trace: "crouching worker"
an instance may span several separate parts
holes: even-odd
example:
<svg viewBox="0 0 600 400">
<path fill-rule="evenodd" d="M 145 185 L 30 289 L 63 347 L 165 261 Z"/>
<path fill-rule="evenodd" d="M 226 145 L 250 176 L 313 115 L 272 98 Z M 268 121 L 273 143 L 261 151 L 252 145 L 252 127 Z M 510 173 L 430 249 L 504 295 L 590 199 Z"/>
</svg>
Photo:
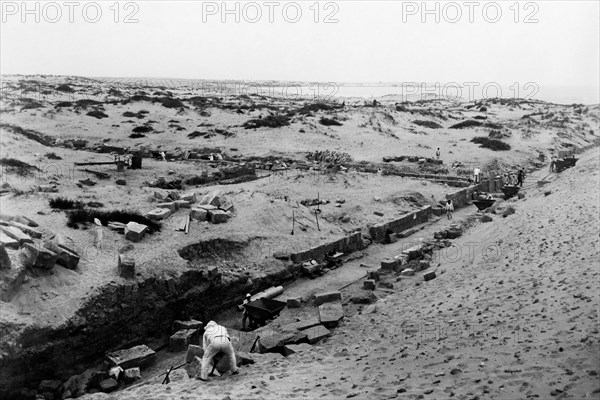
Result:
<svg viewBox="0 0 600 400">
<path fill-rule="evenodd" d="M 205 381 L 208 379 L 209 369 L 213 363 L 213 359 L 217 354 L 222 353 L 227 358 L 231 372 L 235 374 L 238 372 L 234 350 L 227 331 L 225 327 L 218 325 L 215 321 L 210 321 L 205 328 L 205 332 L 203 336 L 203 346 L 204 354 L 202 359 L 200 379 Z"/>
</svg>

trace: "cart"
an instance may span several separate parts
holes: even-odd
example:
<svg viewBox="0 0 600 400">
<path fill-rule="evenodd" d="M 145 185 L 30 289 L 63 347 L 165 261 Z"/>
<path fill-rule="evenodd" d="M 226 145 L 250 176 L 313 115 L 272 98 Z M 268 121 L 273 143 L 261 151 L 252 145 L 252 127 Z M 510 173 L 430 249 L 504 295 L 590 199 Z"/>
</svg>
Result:
<svg viewBox="0 0 600 400">
<path fill-rule="evenodd" d="M 473 203 L 478 209 L 480 211 L 482 211 L 488 208 L 494 204 L 496 200 L 492 199 L 480 199 L 478 200 L 474 200 Z"/>
<path fill-rule="evenodd" d="M 286 303 L 280 301 L 264 298 L 263 298 L 250 302 L 245 305 L 249 320 L 249 328 L 254 329 L 259 326 L 263 326 L 267 320 L 275 317 L 286 307 Z"/>
<path fill-rule="evenodd" d="M 555 170 L 558 174 L 559 173 L 563 171 L 576 165 L 576 163 L 578 159 L 574 157 L 566 157 L 566 158 L 555 161 Z"/>
<path fill-rule="evenodd" d="M 505 196 L 505 199 L 509 199 L 513 197 L 518 193 L 520 189 L 518 186 L 506 185 L 507 186 L 503 186 L 501 189 Z"/>
</svg>

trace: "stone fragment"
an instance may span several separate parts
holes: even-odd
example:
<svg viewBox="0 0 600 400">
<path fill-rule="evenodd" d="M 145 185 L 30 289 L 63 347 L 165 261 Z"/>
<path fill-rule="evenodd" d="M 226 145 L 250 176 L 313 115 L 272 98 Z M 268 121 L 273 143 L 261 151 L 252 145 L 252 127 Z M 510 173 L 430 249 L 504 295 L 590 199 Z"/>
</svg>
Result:
<svg viewBox="0 0 600 400">
<path fill-rule="evenodd" d="M 36 229 L 29 226 L 16 221 L 10 221 L 10 225 L 20 230 L 26 234 L 33 238 L 37 238 L 38 239 L 42 237 L 42 232 Z"/>
<path fill-rule="evenodd" d="M 101 391 L 106 393 L 110 393 L 118 388 L 119 384 L 116 380 L 112 378 L 109 378 L 102 381 L 99 386 Z"/>
<path fill-rule="evenodd" d="M 153 220 L 162 220 L 167 218 L 171 215 L 171 211 L 169 209 L 165 208 L 156 208 L 156 209 L 149 211 L 145 216 L 150 219 Z"/>
<path fill-rule="evenodd" d="M 320 321 L 316 318 L 311 318 L 306 320 L 300 321 L 294 324 L 295 328 L 300 331 L 303 331 L 312 327 L 316 326 L 320 324 Z"/>
<path fill-rule="evenodd" d="M 197 200 L 197 196 L 195 192 L 193 192 L 191 193 L 184 194 L 181 196 L 181 200 L 184 200 L 190 203 L 191 204 L 196 202 Z"/>
<path fill-rule="evenodd" d="M 18 249 L 19 247 L 19 242 L 15 239 L 9 236 L 4 232 L 0 230 L 0 244 L 4 247 L 14 249 Z"/>
<path fill-rule="evenodd" d="M 202 347 L 203 346 L 190 344 L 187 349 L 186 358 L 186 362 L 189 363 L 194 362 L 196 356 L 197 357 L 201 359 L 202 359 L 204 352 L 204 351 Z"/>
<path fill-rule="evenodd" d="M 290 308 L 299 308 L 301 307 L 302 299 L 301 297 L 296 297 L 298 298 L 288 298 L 287 301 L 287 307 Z"/>
<path fill-rule="evenodd" d="M 228 211 L 233 211 L 234 207 L 233 202 L 230 200 L 226 198 L 220 198 L 219 206 L 219 210 L 220 209 L 227 212 Z"/>
<path fill-rule="evenodd" d="M 369 279 L 364 281 L 363 288 L 369 290 L 374 290 L 376 286 L 375 285 L 375 280 Z"/>
<path fill-rule="evenodd" d="M 25 243 L 33 243 L 32 238 L 19 229 L 13 226 L 0 226 L 0 230 L 8 236 L 18 242 L 19 246 L 21 246 Z"/>
<path fill-rule="evenodd" d="M 428 260 L 419 260 L 418 265 L 419 272 L 427 269 L 430 267 L 430 261 Z"/>
<path fill-rule="evenodd" d="M 192 220 L 196 220 L 201 222 L 206 220 L 208 212 L 205 210 L 201 208 L 192 208 L 189 215 Z"/>
<path fill-rule="evenodd" d="M 184 382 L 189 380 L 190 378 L 187 371 L 183 368 L 178 369 L 174 370 L 169 374 L 169 383 Z"/>
<path fill-rule="evenodd" d="M 195 320 L 191 320 L 184 321 L 178 320 L 174 321 L 173 326 L 173 330 L 176 332 L 180 330 L 187 329 L 193 329 L 202 330 L 204 324 L 200 321 Z"/>
<path fill-rule="evenodd" d="M 373 303 L 377 300 L 377 296 L 371 291 L 367 291 L 369 292 L 363 292 L 354 294 L 351 298 L 350 301 L 355 304 L 369 304 Z"/>
<path fill-rule="evenodd" d="M 148 226 L 131 221 L 127 224 L 125 228 L 124 234 L 126 239 L 134 242 L 138 242 L 142 240 L 148 230 Z"/>
<path fill-rule="evenodd" d="M 317 325 L 306 330 L 305 333 L 307 334 L 307 338 L 310 344 L 314 344 L 327 337 L 330 335 L 330 331 L 328 329 L 321 325 Z"/>
<path fill-rule="evenodd" d="M 58 259 L 58 255 L 50 250 L 45 249 L 40 246 L 29 243 L 25 243 L 21 249 L 21 258 L 23 262 L 26 267 L 33 267 L 45 269 L 53 269 Z"/>
<path fill-rule="evenodd" d="M 337 326 L 344 316 L 344 311 L 341 303 L 327 303 L 318 307 L 319 315 L 319 319 L 322 325 L 328 328 L 333 328 Z"/>
<path fill-rule="evenodd" d="M 324 292 L 316 294 L 315 301 L 315 305 L 320 305 L 324 303 L 329 302 L 341 301 L 342 299 L 341 293 L 338 291 L 332 291 L 328 292 Z"/>
<path fill-rule="evenodd" d="M 381 261 L 381 268 L 384 270 L 390 271 L 395 269 L 398 264 L 398 260 L 394 258 L 386 258 Z"/>
<path fill-rule="evenodd" d="M 6 250 L 4 245 L 0 245 L 0 270 L 5 269 L 10 269 L 12 264 L 11 260 Z"/>
<path fill-rule="evenodd" d="M 217 207 L 219 207 L 220 203 L 220 199 L 219 196 L 220 192 L 221 191 L 217 190 L 203 196 L 199 203 L 201 205 L 211 205 Z"/>
<path fill-rule="evenodd" d="M 155 207 L 160 208 L 162 208 L 167 209 L 173 213 L 173 212 L 177 211 L 177 204 L 174 202 L 163 202 L 165 203 L 160 203 Z"/>
<path fill-rule="evenodd" d="M 181 209 L 186 208 L 188 209 L 191 208 L 191 204 L 189 201 L 183 200 L 177 200 L 174 202 L 176 205 L 177 209 Z"/>
<path fill-rule="evenodd" d="M 133 368 L 125 369 L 123 377 L 125 383 L 132 383 L 140 379 L 141 379 L 141 375 L 140 368 L 136 367 Z"/>
<path fill-rule="evenodd" d="M 414 269 L 408 268 L 404 270 L 401 273 L 402 276 L 413 276 L 415 273 Z"/>
<path fill-rule="evenodd" d="M 425 281 L 429 281 L 436 278 L 436 274 L 435 271 L 430 271 L 424 274 L 424 279 Z"/>
<path fill-rule="evenodd" d="M 381 278 L 380 277 L 379 271 L 369 271 L 367 274 L 367 279 L 371 279 L 372 280 L 377 281 Z"/>
<path fill-rule="evenodd" d="M 120 276 L 126 279 L 133 279 L 135 276 L 135 260 L 133 256 L 122 254 L 118 254 L 118 270 Z"/>
<path fill-rule="evenodd" d="M 309 344 L 305 343 L 300 343 L 302 344 L 289 344 L 284 346 L 283 351 L 283 355 L 287 357 L 293 354 L 300 353 L 298 352 L 308 351 L 312 350 L 313 347 Z"/>
<path fill-rule="evenodd" d="M 212 210 L 208 212 L 208 216 L 210 220 L 211 223 L 216 224 L 222 223 L 226 223 L 228 219 L 228 216 L 225 211 L 219 210 Z"/>
</svg>

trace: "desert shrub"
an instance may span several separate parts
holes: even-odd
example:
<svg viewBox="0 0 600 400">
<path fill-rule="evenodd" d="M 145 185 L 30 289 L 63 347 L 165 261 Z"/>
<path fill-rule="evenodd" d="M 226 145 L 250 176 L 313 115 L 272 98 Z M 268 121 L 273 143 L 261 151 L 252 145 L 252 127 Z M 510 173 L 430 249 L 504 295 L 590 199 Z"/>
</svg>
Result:
<svg viewBox="0 0 600 400">
<path fill-rule="evenodd" d="M 135 139 L 139 138 L 143 138 L 146 137 L 144 134 L 140 133 L 133 133 L 129 135 L 129 138 Z"/>
<path fill-rule="evenodd" d="M 152 131 L 155 129 L 151 126 L 140 126 L 133 128 L 133 132 L 136 133 L 147 133 Z"/>
<path fill-rule="evenodd" d="M 69 210 L 80 209 L 84 207 L 84 204 L 80 201 L 70 199 L 61 197 L 56 197 L 58 198 L 49 199 L 49 206 L 54 209 L 63 210 Z"/>
<path fill-rule="evenodd" d="M 53 152 L 50 152 L 46 154 L 46 156 L 47 158 L 53 160 L 62 160 L 62 157 L 61 157 L 57 155 Z"/>
<path fill-rule="evenodd" d="M 502 216 L 505 218 L 510 215 L 515 214 L 516 211 L 514 207 L 510 206 L 509 206 L 503 211 Z"/>
<path fill-rule="evenodd" d="M 64 84 L 62 84 L 56 87 L 57 92 L 58 91 L 67 92 L 74 92 L 74 89 L 69 86 L 70 85 Z"/>
<path fill-rule="evenodd" d="M 481 122 L 473 120 L 467 120 L 450 126 L 450 129 L 461 129 L 476 126 L 481 126 L 482 124 Z"/>
<path fill-rule="evenodd" d="M 44 108 L 44 105 L 41 103 L 31 99 L 24 99 L 23 101 L 24 105 L 21 108 L 21 110 L 34 109 L 40 108 Z"/>
<path fill-rule="evenodd" d="M 125 117 L 131 118 L 134 117 L 139 119 L 143 119 L 145 117 L 144 113 L 140 112 L 136 113 L 129 111 L 127 111 L 122 114 Z"/>
<path fill-rule="evenodd" d="M 324 117 L 321 117 L 319 121 L 319 123 L 325 126 L 342 126 L 343 124 L 337 120 Z"/>
<path fill-rule="evenodd" d="M 208 133 L 204 132 L 194 131 L 194 132 L 187 134 L 188 138 L 193 139 L 197 137 L 201 137 L 206 135 Z"/>
<path fill-rule="evenodd" d="M 34 171 L 40 169 L 36 167 L 22 161 L 12 158 L 0 158 L 0 164 L 4 167 L 7 172 L 16 172 L 18 175 L 23 176 L 30 175 Z"/>
<path fill-rule="evenodd" d="M 493 129 L 502 129 L 502 125 L 496 123 L 490 122 L 488 122 L 484 124 L 484 126 Z"/>
<path fill-rule="evenodd" d="M 108 115 L 103 112 L 98 110 L 94 110 L 87 113 L 86 115 L 97 118 L 97 119 L 108 118 Z"/>
<path fill-rule="evenodd" d="M 302 115 L 306 115 L 314 112 L 321 111 L 329 111 L 343 108 L 343 105 L 332 105 L 320 102 L 315 103 L 306 104 L 294 112 Z"/>
<path fill-rule="evenodd" d="M 184 108 L 185 106 L 181 101 L 181 100 L 168 97 L 159 97 L 161 98 L 156 98 L 156 102 L 157 102 L 161 103 L 164 107 L 169 108 Z"/>
<path fill-rule="evenodd" d="M 487 137 L 475 137 L 470 140 L 474 143 L 480 144 L 480 147 L 490 149 L 494 151 L 506 151 L 511 149 L 510 145 L 506 143 L 496 139 L 492 139 Z"/>
<path fill-rule="evenodd" d="M 64 101 L 62 102 L 60 102 L 55 105 L 55 108 L 70 107 L 74 104 L 72 102 Z"/>
<path fill-rule="evenodd" d="M 103 103 L 98 101 L 90 99 L 79 99 L 81 100 L 77 100 L 74 104 L 76 107 L 85 108 L 86 108 L 90 106 L 95 106 L 100 105 Z"/>
<path fill-rule="evenodd" d="M 120 210 L 105 211 L 82 208 L 68 212 L 68 217 L 67 226 L 77 229 L 80 224 L 92 224 L 95 218 L 99 219 L 104 226 L 111 221 L 124 223 L 135 222 L 146 225 L 149 229 L 149 233 L 160 232 L 162 225 L 159 223 L 151 220 L 136 211 Z"/>
<path fill-rule="evenodd" d="M 243 126 L 245 129 L 249 129 L 263 127 L 267 127 L 276 128 L 284 126 L 290 125 L 289 117 L 282 115 L 270 115 L 264 118 L 252 119 L 244 123 Z"/>
<path fill-rule="evenodd" d="M 416 120 L 412 122 L 417 125 L 422 126 L 433 129 L 437 129 L 442 128 L 442 125 L 439 124 L 433 121 L 423 120 Z"/>
</svg>

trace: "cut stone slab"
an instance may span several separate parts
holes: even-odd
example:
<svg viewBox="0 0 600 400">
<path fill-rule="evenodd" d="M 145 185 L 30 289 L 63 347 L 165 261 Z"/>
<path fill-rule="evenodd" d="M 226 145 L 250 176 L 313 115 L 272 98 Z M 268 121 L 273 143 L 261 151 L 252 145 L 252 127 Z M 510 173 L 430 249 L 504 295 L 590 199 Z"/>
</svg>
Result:
<svg viewBox="0 0 600 400">
<path fill-rule="evenodd" d="M 411 228 L 398 233 L 398 237 L 403 238 L 410 236 L 419 230 L 418 228 Z"/>
<path fill-rule="evenodd" d="M 19 247 L 19 242 L 15 239 L 9 236 L 4 232 L 0 230 L 0 245 L 7 248 L 14 249 L 18 249 Z"/>
<path fill-rule="evenodd" d="M 123 370 L 135 367 L 143 368 L 152 365 L 156 359 L 156 353 L 145 345 L 139 345 L 134 347 L 109 353 L 106 356 L 110 366 L 120 366 Z"/>
<path fill-rule="evenodd" d="M 58 243 L 51 241 L 45 241 L 44 247 L 57 254 L 58 256 L 57 264 L 69 269 L 73 270 L 77 268 L 80 259 L 79 255 L 67 248 L 58 244 Z"/>
<path fill-rule="evenodd" d="M 367 291 L 369 292 L 364 292 L 355 294 L 351 297 L 350 301 L 355 304 L 371 304 L 377 301 L 377 296 L 371 291 Z"/>
<path fill-rule="evenodd" d="M 294 324 L 295 328 L 300 331 L 303 331 L 307 329 L 311 328 L 320 324 L 320 321 L 316 318 L 312 318 L 302 321 L 300 321 Z"/>
<path fill-rule="evenodd" d="M 198 329 L 184 329 L 177 332 L 170 337 L 169 344 L 169 350 L 172 352 L 179 352 L 183 351 L 187 349 L 188 345 L 198 341 Z"/>
<path fill-rule="evenodd" d="M 129 279 L 133 279 L 135 276 L 135 260 L 133 256 L 122 254 L 118 254 L 118 267 L 119 275 L 124 278 Z"/>
<path fill-rule="evenodd" d="M 189 215 L 192 220 L 196 220 L 202 222 L 206 220 L 208 212 L 204 209 L 200 208 L 192 208 Z"/>
<path fill-rule="evenodd" d="M 10 221 L 10 225 L 20 230 L 28 235 L 33 238 L 37 238 L 38 239 L 42 237 L 42 232 L 36 229 L 24 224 L 14 221 Z"/>
<path fill-rule="evenodd" d="M 461 230 L 457 229 L 448 229 L 447 232 L 447 238 L 450 239 L 455 239 L 461 236 L 462 234 Z"/>
<path fill-rule="evenodd" d="M 12 264 L 11 260 L 4 246 L 5 245 L 0 245 L 0 270 L 5 269 L 10 269 Z"/>
<path fill-rule="evenodd" d="M 309 351 L 313 349 L 313 348 L 310 344 L 304 343 L 300 343 L 302 344 L 298 344 L 294 345 L 292 344 L 284 346 L 283 351 L 283 355 L 287 357 L 293 354 Z"/>
<path fill-rule="evenodd" d="M 435 271 L 431 271 L 424 274 L 424 279 L 425 281 L 429 281 L 435 279 L 436 277 Z"/>
<path fill-rule="evenodd" d="M 319 313 L 319 317 L 321 324 L 327 328 L 335 328 L 344 317 L 344 311 L 341 303 L 327 303 L 322 305 L 318 307 Z"/>
<path fill-rule="evenodd" d="M 204 205 L 200 204 L 196 207 L 199 208 L 203 209 L 207 211 L 211 211 L 219 209 L 218 208 L 218 207 L 210 205 Z"/>
<path fill-rule="evenodd" d="M 162 220 L 167 218 L 171 215 L 171 211 L 169 209 L 165 208 L 157 208 L 153 210 L 146 213 L 146 217 L 152 220 Z"/>
<path fill-rule="evenodd" d="M 202 205 L 211 205 L 217 207 L 220 205 L 220 200 L 219 196 L 220 192 L 221 191 L 217 190 L 203 196 L 199 203 Z"/>
<path fill-rule="evenodd" d="M 342 299 L 341 293 L 338 291 L 331 291 L 329 292 L 324 292 L 316 294 L 315 300 L 315 304 L 318 305 L 329 302 L 341 301 Z"/>
<path fill-rule="evenodd" d="M 162 208 L 170 210 L 172 212 L 178 211 L 177 210 L 177 204 L 174 202 L 164 202 L 166 203 L 161 203 L 157 204 L 157 208 Z"/>
<path fill-rule="evenodd" d="M 364 281 L 363 288 L 369 290 L 375 290 L 376 285 L 375 284 L 375 280 L 369 279 Z"/>
<path fill-rule="evenodd" d="M 12 238 L 18 242 L 19 246 L 21 246 L 25 243 L 33 243 L 33 241 L 31 237 L 19 229 L 13 226 L 2 226 L 0 228 L 5 234 L 11 238 Z"/>
<path fill-rule="evenodd" d="M 222 223 L 226 223 L 228 219 L 228 215 L 225 211 L 219 210 L 212 210 L 208 212 L 208 216 L 210 220 L 211 223 L 216 224 Z"/>
<path fill-rule="evenodd" d="M 176 320 L 173 324 L 173 328 L 175 332 L 186 329 L 193 329 L 202 330 L 203 328 L 203 324 L 201 321 L 193 320 L 182 321 L 180 320 Z"/>
<path fill-rule="evenodd" d="M 229 328 L 227 330 L 233 347 L 236 352 L 241 352 L 250 353 L 254 350 L 255 352 L 256 343 L 258 339 L 258 334 L 254 332 L 244 332 Z"/>
<path fill-rule="evenodd" d="M 53 269 L 58 259 L 58 255 L 55 253 L 38 245 L 34 245 L 30 243 L 25 243 L 21 249 L 21 258 L 23 262 L 26 267 L 33 267 L 45 269 Z"/>
<path fill-rule="evenodd" d="M 183 200 L 177 200 L 174 202 L 176 205 L 177 209 L 188 208 L 188 209 L 191 208 L 191 204 L 189 201 Z"/>
<path fill-rule="evenodd" d="M 384 270 L 388 270 L 388 271 L 392 270 L 397 267 L 398 261 L 398 260 L 394 258 L 386 258 L 381 261 L 381 268 Z"/>
<path fill-rule="evenodd" d="M 199 345 L 196 345 L 190 344 L 187 349 L 186 358 L 186 363 L 190 363 L 195 361 L 195 357 L 202 359 L 204 352 L 203 347 Z"/>
<path fill-rule="evenodd" d="M 125 229 L 126 225 L 122 223 L 118 222 L 109 222 L 107 225 L 108 228 L 115 231 L 120 232 L 118 233 L 123 233 Z"/>
<path fill-rule="evenodd" d="M 279 348 L 281 348 L 287 344 L 294 340 L 295 336 L 293 333 L 289 333 L 285 334 L 273 331 L 267 331 L 267 332 L 259 334 L 259 349 L 261 353 L 265 353 L 272 352 Z"/>
<path fill-rule="evenodd" d="M 371 279 L 372 280 L 377 281 L 380 279 L 380 275 L 379 271 L 369 271 L 367 274 L 367 279 Z"/>
<path fill-rule="evenodd" d="M 134 222 L 129 222 L 126 226 L 124 231 L 126 239 L 134 242 L 138 242 L 142 240 L 148 230 L 148 226 Z"/>
<path fill-rule="evenodd" d="M 233 211 L 234 207 L 233 202 L 230 200 L 226 198 L 225 199 L 221 198 L 219 202 L 219 209 L 220 209 L 227 212 L 228 211 Z"/>
<path fill-rule="evenodd" d="M 181 200 L 184 200 L 190 203 L 191 204 L 196 202 L 197 200 L 197 196 L 195 192 L 193 192 L 191 193 L 184 194 L 181 196 Z"/>
<path fill-rule="evenodd" d="M 288 298 L 287 301 L 287 307 L 290 308 L 301 308 L 302 298 L 300 297 L 297 298 Z"/>
<path fill-rule="evenodd" d="M 140 369 L 137 367 L 133 368 L 125 369 L 123 377 L 125 382 L 126 383 L 132 383 L 142 378 L 141 377 Z"/>
<path fill-rule="evenodd" d="M 408 249 L 403 251 L 402 253 L 407 256 L 408 260 L 410 260 L 418 258 L 422 255 L 423 251 L 423 246 L 422 244 L 418 244 Z"/>
<path fill-rule="evenodd" d="M 314 344 L 327 337 L 330 335 L 330 331 L 328 329 L 321 325 L 317 325 L 306 330 L 305 333 L 307 334 L 307 338 L 310 344 Z"/>
<path fill-rule="evenodd" d="M 401 273 L 402 276 L 413 276 L 415 273 L 414 269 L 408 268 L 404 270 Z"/>
</svg>

